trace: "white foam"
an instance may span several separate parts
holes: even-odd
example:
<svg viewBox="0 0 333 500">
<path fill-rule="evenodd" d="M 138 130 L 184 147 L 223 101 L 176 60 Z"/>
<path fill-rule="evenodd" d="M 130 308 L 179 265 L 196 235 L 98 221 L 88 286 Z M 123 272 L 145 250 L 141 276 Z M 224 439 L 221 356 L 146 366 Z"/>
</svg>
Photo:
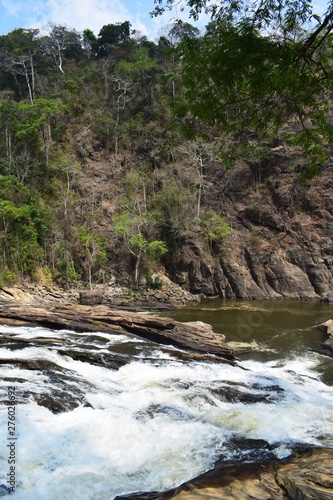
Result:
<svg viewBox="0 0 333 500">
<path fill-rule="evenodd" d="M 56 415 L 32 401 L 18 405 L 17 427 L 18 433 L 17 500 L 53 500 L 78 498 L 108 500 L 119 494 L 134 491 L 165 490 L 197 475 L 211 467 L 221 450 L 225 450 L 229 438 L 235 436 L 265 440 L 276 446 L 276 455 L 281 458 L 290 452 L 290 443 L 297 442 L 333 445 L 333 395 L 331 389 L 322 382 L 316 371 L 320 356 L 312 353 L 301 360 L 294 359 L 270 362 L 244 361 L 239 368 L 221 363 L 188 362 L 184 363 L 157 349 L 153 361 L 135 360 L 115 371 L 62 356 L 50 347 L 27 347 L 18 350 L 0 349 L 0 357 L 7 359 L 41 359 L 51 361 L 75 376 L 69 383 L 82 392 L 93 408 L 81 406 L 69 412 Z M 0 374 L 5 377 L 23 378 L 26 382 L 17 385 L 19 392 L 51 390 L 52 386 L 47 373 L 2 365 Z M 241 391 L 265 396 L 272 394 L 273 398 L 253 404 L 225 401 L 218 392 L 232 386 Z M 7 471 L 6 451 L 0 443 L 0 484 L 5 481 Z M 0 408 L 0 428 L 5 430 L 7 423 L 6 406 Z M 2 381 L 0 388 L 4 393 L 7 385 Z M 143 344 L 142 356 L 147 347 Z"/>
</svg>

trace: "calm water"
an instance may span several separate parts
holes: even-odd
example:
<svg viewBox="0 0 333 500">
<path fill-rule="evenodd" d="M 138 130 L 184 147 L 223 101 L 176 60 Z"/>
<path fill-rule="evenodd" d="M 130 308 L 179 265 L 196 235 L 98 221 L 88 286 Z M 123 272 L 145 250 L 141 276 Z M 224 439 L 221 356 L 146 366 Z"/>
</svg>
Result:
<svg viewBox="0 0 333 500">
<path fill-rule="evenodd" d="M 320 343 L 324 337 L 319 326 L 329 319 L 333 319 L 333 304 L 325 304 L 314 302 L 294 301 L 258 301 L 210 299 L 198 304 L 162 313 L 180 321 L 201 321 L 211 324 L 216 332 L 223 333 L 229 342 L 248 351 L 242 358 L 266 361 L 277 359 L 291 359 L 298 356 L 302 356 L 306 350 L 320 350 Z M 333 383 L 333 360 L 323 357 L 320 364 L 326 381 Z"/>
<path fill-rule="evenodd" d="M 333 305 L 299 302 L 246 302 L 213 300 L 193 307 L 172 311 L 167 314 L 183 321 L 204 321 L 212 324 L 215 330 L 226 334 L 229 340 L 246 350 L 236 367 L 214 361 L 183 361 L 176 356 L 177 350 L 122 335 L 79 333 L 38 328 L 0 326 L 0 497 L 9 494 L 7 475 L 9 471 L 8 424 L 8 390 L 14 386 L 16 391 L 15 500 L 110 500 L 119 494 L 140 491 L 162 491 L 180 484 L 213 467 L 216 460 L 261 460 L 268 451 L 254 446 L 254 440 L 265 440 L 269 445 L 270 452 L 280 458 L 290 454 L 294 445 L 307 443 L 333 447 L 333 395 L 332 384 L 333 360 L 316 352 L 321 335 L 317 325 L 333 317 Z"/>
</svg>

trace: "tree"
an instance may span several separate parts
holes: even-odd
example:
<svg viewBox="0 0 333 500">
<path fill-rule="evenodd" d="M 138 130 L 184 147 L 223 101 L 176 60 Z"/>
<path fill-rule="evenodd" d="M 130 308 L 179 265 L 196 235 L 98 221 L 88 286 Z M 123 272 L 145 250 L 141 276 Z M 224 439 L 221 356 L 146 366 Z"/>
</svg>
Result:
<svg viewBox="0 0 333 500">
<path fill-rule="evenodd" d="M 0 38 L 0 50 L 3 56 L 3 65 L 6 70 L 13 74 L 15 78 L 18 76 L 23 76 L 28 90 L 30 104 L 33 104 L 34 97 L 35 83 L 34 55 L 36 53 L 39 43 L 37 38 L 38 30 L 34 29 L 25 29 L 19 28 Z"/>
<path fill-rule="evenodd" d="M 189 39 L 198 38 L 200 35 L 200 30 L 196 27 L 187 22 L 184 22 L 179 20 L 174 23 L 168 34 L 171 41 L 173 45 L 177 45 L 179 43 L 183 40 L 189 38 Z"/>
<path fill-rule="evenodd" d="M 142 258 L 145 254 L 151 262 L 168 252 L 165 242 L 161 240 L 154 240 L 150 241 L 143 233 L 145 221 L 144 219 L 140 220 L 129 216 L 129 214 L 121 214 L 113 218 L 115 233 L 121 236 L 129 251 L 135 258 L 134 279 L 135 285 L 138 286 L 140 279 L 140 267 L 142 262 Z"/>
<path fill-rule="evenodd" d="M 254 147 L 263 142 L 268 142 L 284 127 L 287 136 L 291 130 L 290 136 L 295 144 L 302 147 L 303 151 L 311 160 L 310 167 L 319 166 L 325 159 L 325 147 L 332 139 L 332 128 L 328 126 L 328 98 L 333 88 L 333 70 L 331 62 L 332 52 L 333 6 L 330 2 L 326 14 L 322 19 L 314 13 L 311 3 L 306 0 L 273 0 L 269 2 L 247 2 L 230 0 L 214 3 L 203 0 L 186 0 L 186 4 L 190 9 L 190 16 L 197 20 L 201 12 L 209 13 L 213 20 L 208 26 L 205 34 L 201 38 L 185 37 L 176 48 L 183 64 L 183 82 L 185 90 L 178 103 L 178 111 L 184 115 L 190 111 L 192 116 L 218 127 L 238 140 L 240 145 L 249 146 L 246 137 L 251 131 L 256 137 Z M 175 0 L 155 0 L 156 6 L 153 14 L 158 15 L 177 4 Z"/>
<path fill-rule="evenodd" d="M 217 2 L 213 2 L 209 0 L 185 0 L 185 6 L 190 7 L 189 16 L 197 21 L 202 12 L 211 16 L 212 19 L 216 19 L 220 21 L 235 22 L 240 25 L 252 25 L 254 28 L 265 29 L 269 27 L 273 27 L 275 32 L 289 33 L 294 31 L 296 27 L 306 23 L 314 18 L 318 24 L 313 29 L 311 33 L 312 36 L 309 45 L 314 44 L 317 36 L 321 34 L 324 29 L 332 30 L 333 26 L 330 26 L 330 22 L 333 18 L 333 7 L 330 1 L 328 4 L 328 9 L 323 21 L 314 13 L 312 4 L 306 0 L 270 0 L 270 2 L 256 1 L 251 3 L 240 0 L 221 0 Z M 160 15 L 167 10 L 171 10 L 179 3 L 178 0 L 154 0 L 156 7 L 151 13 L 152 17 Z"/>
<path fill-rule="evenodd" d="M 98 236 L 86 229 L 81 228 L 78 233 L 78 238 L 84 250 L 84 265 L 86 272 L 90 289 L 92 289 L 92 275 L 94 267 L 97 266 L 101 267 L 105 264 L 107 260 L 106 247 L 107 242 L 105 238 Z"/>
<path fill-rule="evenodd" d="M 86 53 L 89 58 L 92 57 L 96 56 L 98 51 L 98 42 L 97 38 L 94 34 L 90 29 L 87 29 L 83 31 L 83 45 Z"/>
<path fill-rule="evenodd" d="M 0 146 L 1 155 L 0 159 L 1 165 L 1 170 L 10 171 L 13 163 L 13 143 L 14 137 L 15 123 L 17 116 L 17 104 L 13 101 L 9 99 L 4 99 L 0 101 L 0 129 L 3 134 L 4 144 L 4 155 L 2 152 L 2 147 Z"/>
<path fill-rule="evenodd" d="M 125 110 L 127 104 L 132 98 L 132 92 L 134 85 L 131 80 L 124 79 L 120 76 L 114 73 L 111 78 L 114 92 L 115 100 L 115 107 L 114 132 L 114 151 L 117 156 L 119 148 L 119 137 L 118 132 L 120 120 L 121 113 Z"/>
<path fill-rule="evenodd" d="M 28 105 L 24 103 L 19 103 L 18 108 L 21 113 L 21 122 L 17 128 L 16 137 L 26 142 L 30 142 L 37 145 L 41 136 L 43 144 L 44 155 L 46 168 L 46 178 L 48 177 L 49 157 L 50 149 L 53 143 L 52 134 L 52 122 L 56 117 L 64 114 L 66 110 L 66 107 L 57 101 L 52 99 L 36 99 L 33 105 Z"/>
<path fill-rule="evenodd" d="M 104 25 L 100 31 L 98 37 L 98 52 L 99 56 L 105 56 L 109 54 L 113 51 L 118 52 L 124 56 L 123 50 L 118 49 L 125 49 L 130 35 L 130 24 L 127 20 L 126 22 Z"/>
<path fill-rule="evenodd" d="M 196 181 L 197 191 L 197 203 L 196 218 L 200 220 L 201 211 L 202 199 L 204 192 L 204 173 L 205 167 L 208 162 L 209 156 L 204 144 L 200 141 L 194 141 L 187 143 L 185 143 L 179 147 L 179 151 L 183 154 L 187 156 L 189 161 L 190 165 L 194 166 L 197 174 L 194 178 L 197 182 Z"/>
<path fill-rule="evenodd" d="M 47 28 L 48 36 L 43 37 L 41 41 L 41 48 L 43 55 L 51 59 L 61 74 L 64 74 L 63 64 L 65 55 L 72 55 L 76 51 L 83 55 L 83 50 L 81 44 L 81 35 L 74 30 L 69 30 L 63 26 L 50 23 Z"/>
<path fill-rule="evenodd" d="M 208 240 L 211 248 L 212 249 L 213 242 L 217 242 L 221 241 L 225 238 L 230 235 L 231 229 L 229 225 L 225 220 L 225 219 L 212 210 L 208 210 L 203 216 L 201 221 L 202 231 L 204 235 Z"/>
<path fill-rule="evenodd" d="M 13 176 L 0 176 L 0 275 L 5 268 L 16 274 L 31 276 L 35 268 L 41 263 L 44 254 L 43 247 L 43 243 L 45 234 L 48 230 L 50 221 L 50 216 L 47 210 L 43 209 L 32 196 L 28 189 Z"/>
</svg>

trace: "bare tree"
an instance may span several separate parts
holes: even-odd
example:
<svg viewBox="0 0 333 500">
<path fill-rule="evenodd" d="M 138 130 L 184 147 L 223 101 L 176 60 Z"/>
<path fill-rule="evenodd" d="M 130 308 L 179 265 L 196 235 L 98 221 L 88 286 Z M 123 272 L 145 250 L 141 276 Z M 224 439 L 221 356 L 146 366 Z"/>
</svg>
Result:
<svg viewBox="0 0 333 500">
<path fill-rule="evenodd" d="M 23 29 L 22 28 L 14 30 L 4 37 L 2 48 L 2 65 L 4 69 L 13 74 L 16 79 L 19 76 L 23 76 L 27 86 L 30 104 L 33 104 L 34 100 L 35 80 L 34 60 L 33 58 L 39 45 L 39 42 L 36 38 L 39 30 L 33 29 Z"/>
<path fill-rule="evenodd" d="M 115 148 L 115 154 L 117 154 L 119 149 L 118 140 L 119 140 L 118 133 L 121 111 L 125 110 L 127 104 L 132 98 L 130 95 L 131 90 L 134 88 L 135 84 L 125 80 L 114 74 L 111 79 L 112 79 L 114 91 L 115 91 L 116 113 L 114 128 Z"/>
<path fill-rule="evenodd" d="M 43 38 L 41 44 L 42 50 L 45 55 L 50 57 L 53 61 L 60 73 L 64 74 L 63 64 L 63 60 L 66 49 L 71 46 L 76 45 L 81 47 L 80 34 L 73 30 L 69 30 L 65 27 L 60 25 L 56 25 L 50 22 L 45 29 L 49 35 L 44 37 Z"/>
</svg>

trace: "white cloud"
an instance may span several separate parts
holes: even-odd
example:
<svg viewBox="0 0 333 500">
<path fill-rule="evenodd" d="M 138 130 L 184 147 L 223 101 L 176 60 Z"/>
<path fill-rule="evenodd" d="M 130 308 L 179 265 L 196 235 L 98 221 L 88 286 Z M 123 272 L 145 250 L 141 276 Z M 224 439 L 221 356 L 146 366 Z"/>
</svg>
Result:
<svg viewBox="0 0 333 500">
<path fill-rule="evenodd" d="M 122 2 L 115 0 L 50 0 L 46 2 L 41 2 L 35 6 L 30 16 L 30 22 L 41 27 L 49 22 L 56 24 L 62 24 L 70 28 L 74 28 L 80 31 L 89 28 L 97 34 L 103 25 L 131 20 L 131 16 L 129 12 Z"/>
<path fill-rule="evenodd" d="M 155 18 L 150 18 L 149 13 L 154 7 L 154 0 L 147 0 L 143 1 L 137 0 L 0 0 L 3 12 L 1 29 L 5 32 L 9 32 L 14 26 L 25 28 L 37 28 L 41 30 L 50 22 L 80 31 L 89 28 L 97 35 L 104 25 L 127 21 L 131 23 L 132 28 L 140 32 L 152 40 L 158 39 L 160 29 L 173 23 L 177 17 L 194 24 L 188 17 L 188 11 L 177 8 L 166 12 L 162 15 Z M 10 19 L 11 24 L 5 22 L 5 18 Z M 8 24 L 8 31 L 5 30 Z"/>
</svg>

